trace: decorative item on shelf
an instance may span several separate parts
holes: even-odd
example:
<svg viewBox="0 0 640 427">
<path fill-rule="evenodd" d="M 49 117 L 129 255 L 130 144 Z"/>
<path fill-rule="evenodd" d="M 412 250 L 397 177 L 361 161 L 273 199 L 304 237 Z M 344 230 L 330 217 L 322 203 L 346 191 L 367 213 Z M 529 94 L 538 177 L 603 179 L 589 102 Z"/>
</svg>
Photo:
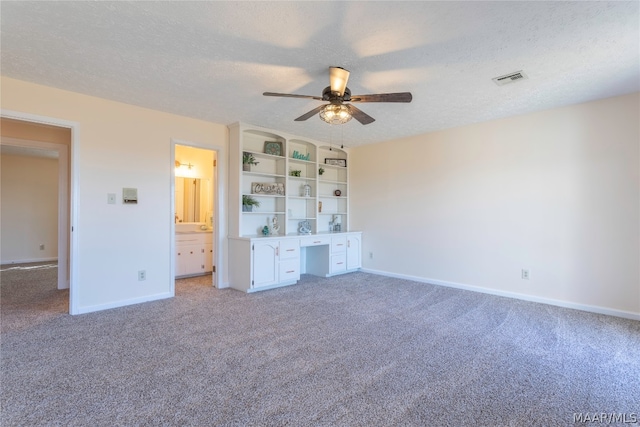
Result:
<svg viewBox="0 0 640 427">
<path fill-rule="evenodd" d="M 331 231 L 336 232 L 341 232 L 341 217 L 338 215 L 333 215 L 332 220 L 331 224 L 330 222 L 331 230 Z M 332 227 L 331 225 L 332 223 Z"/>
<path fill-rule="evenodd" d="M 282 142 L 269 141 L 265 141 L 264 146 L 264 153 L 267 154 L 277 156 L 282 156 L 283 150 L 283 146 Z"/>
<path fill-rule="evenodd" d="M 266 224 L 262 229 L 262 233 L 264 236 L 268 236 L 269 234 L 269 228 Z"/>
<path fill-rule="evenodd" d="M 309 161 L 310 159 L 310 153 L 308 153 L 305 155 L 301 153 L 299 153 L 296 149 L 292 154 L 292 158 L 295 159 Z"/>
<path fill-rule="evenodd" d="M 322 211 L 322 201 L 319 201 L 318 204 L 318 212 L 321 213 Z"/>
<path fill-rule="evenodd" d="M 280 195 L 285 195 L 285 188 L 283 183 L 262 183 L 252 182 L 251 187 L 251 193 L 254 194 Z"/>
<path fill-rule="evenodd" d="M 311 197 L 311 187 L 309 184 L 305 184 L 301 186 L 301 196 L 304 197 Z"/>
<path fill-rule="evenodd" d="M 318 170 L 318 173 L 321 177 L 324 174 L 325 170 L 324 168 L 320 167 Z"/>
<path fill-rule="evenodd" d="M 251 169 L 251 165 L 258 165 L 259 163 L 260 162 L 256 162 L 256 160 L 253 154 L 248 152 L 243 152 L 243 171 L 250 171 Z"/>
<path fill-rule="evenodd" d="M 337 189 L 334 191 L 334 195 L 337 196 L 341 196 L 341 190 Z"/>
<path fill-rule="evenodd" d="M 290 170 L 289 173 L 290 176 L 299 177 L 301 176 L 301 170 Z"/>
<path fill-rule="evenodd" d="M 253 208 L 253 206 L 258 207 L 260 206 L 260 202 L 256 200 L 256 199 L 252 197 L 247 195 L 243 195 L 242 198 L 242 211 L 245 212 L 252 212 Z"/>
<path fill-rule="evenodd" d="M 311 234 L 311 227 L 309 221 L 305 220 L 304 221 L 300 221 L 298 224 L 298 230 L 299 234 Z"/>
<path fill-rule="evenodd" d="M 280 226 L 279 227 L 277 216 L 274 216 L 272 220 L 271 231 L 270 229 L 270 234 L 274 235 L 278 235 L 279 234 Z"/>
<path fill-rule="evenodd" d="M 346 159 L 330 158 L 325 158 L 325 164 L 330 165 L 337 166 L 346 167 Z"/>
</svg>

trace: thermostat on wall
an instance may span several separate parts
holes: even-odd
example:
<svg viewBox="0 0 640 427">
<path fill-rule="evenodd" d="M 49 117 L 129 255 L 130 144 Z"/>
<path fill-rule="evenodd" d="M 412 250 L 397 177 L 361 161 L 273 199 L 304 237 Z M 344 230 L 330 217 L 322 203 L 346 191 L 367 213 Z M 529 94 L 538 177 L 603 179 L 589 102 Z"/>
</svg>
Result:
<svg viewBox="0 0 640 427">
<path fill-rule="evenodd" d="M 138 200 L 138 196 L 137 189 L 135 188 L 123 188 L 123 204 L 137 204 Z"/>
</svg>

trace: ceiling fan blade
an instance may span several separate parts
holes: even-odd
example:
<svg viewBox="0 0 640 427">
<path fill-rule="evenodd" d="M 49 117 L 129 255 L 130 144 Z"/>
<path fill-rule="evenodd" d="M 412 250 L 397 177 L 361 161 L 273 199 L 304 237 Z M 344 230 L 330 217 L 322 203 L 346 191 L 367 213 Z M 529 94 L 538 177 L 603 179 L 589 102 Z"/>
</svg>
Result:
<svg viewBox="0 0 640 427">
<path fill-rule="evenodd" d="M 401 92 L 399 93 L 371 94 L 365 95 L 355 95 L 351 96 L 350 102 L 401 102 L 408 103 L 412 101 L 412 94 L 409 92 Z"/>
<path fill-rule="evenodd" d="M 332 92 L 337 92 L 341 96 L 343 95 L 346 88 L 350 73 L 349 71 L 343 68 L 339 67 L 329 67 L 330 86 Z"/>
<path fill-rule="evenodd" d="M 375 121 L 375 119 L 370 116 L 354 106 L 349 104 L 345 104 L 346 106 L 349 110 L 353 118 L 354 118 L 362 124 L 364 125 L 369 124 Z"/>
<path fill-rule="evenodd" d="M 266 96 L 286 97 L 295 98 L 303 98 L 307 99 L 324 100 L 320 97 L 307 95 L 287 94 L 282 93 L 264 92 L 263 95 Z"/>
<path fill-rule="evenodd" d="M 325 106 L 326 105 L 322 105 L 318 107 L 317 107 L 310 111 L 295 119 L 294 121 L 304 121 L 319 113 Z"/>
</svg>

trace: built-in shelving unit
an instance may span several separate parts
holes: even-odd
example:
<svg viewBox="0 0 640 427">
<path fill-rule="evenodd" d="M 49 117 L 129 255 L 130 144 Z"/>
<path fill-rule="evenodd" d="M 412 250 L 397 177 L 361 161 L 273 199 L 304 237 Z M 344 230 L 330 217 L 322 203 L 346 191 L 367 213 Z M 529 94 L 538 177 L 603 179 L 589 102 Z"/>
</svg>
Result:
<svg viewBox="0 0 640 427">
<path fill-rule="evenodd" d="M 274 216 L 280 228 L 278 235 L 297 235 L 300 221 L 308 221 L 312 234 L 337 231 L 335 224 L 340 224 L 339 231 L 349 231 L 349 213 L 348 154 L 347 150 L 327 146 L 319 142 L 269 129 L 239 123 L 230 126 L 230 195 L 230 237 L 248 237 L 261 236 L 263 227 L 272 225 Z M 243 211 L 242 196 L 251 196 L 261 204 L 250 212 Z M 244 170 L 242 162 L 243 153 L 253 154 L 258 165 L 250 165 L 250 170 Z M 276 189 L 282 185 L 284 194 L 265 194 L 260 192 L 263 188 Z M 325 164 L 325 159 L 339 159 L 344 165 Z M 264 184 L 256 191 L 255 186 L 258 182 Z M 269 150 L 265 150 L 265 142 L 277 144 L 269 144 Z M 324 169 L 323 174 L 319 174 L 319 168 Z M 305 185 L 309 192 L 305 196 Z"/>
</svg>

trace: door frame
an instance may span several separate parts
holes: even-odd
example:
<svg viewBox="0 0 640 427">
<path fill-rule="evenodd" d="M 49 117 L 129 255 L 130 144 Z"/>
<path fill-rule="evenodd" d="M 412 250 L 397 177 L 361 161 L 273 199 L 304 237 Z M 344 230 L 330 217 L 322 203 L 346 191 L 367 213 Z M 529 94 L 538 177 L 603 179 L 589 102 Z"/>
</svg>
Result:
<svg viewBox="0 0 640 427">
<path fill-rule="evenodd" d="M 171 138 L 170 151 L 170 166 L 171 170 L 170 179 L 170 209 L 168 215 L 170 226 L 170 248 L 171 260 L 170 264 L 171 284 L 171 295 L 175 297 L 175 264 L 176 260 L 175 221 L 175 153 L 176 145 L 186 146 L 211 151 L 215 153 L 216 165 L 213 169 L 213 180 L 215 184 L 212 188 L 214 208 L 213 213 L 214 217 L 213 226 L 212 237 L 214 256 L 213 262 L 215 270 L 212 274 L 212 286 L 219 289 L 223 287 L 220 280 L 223 276 L 224 265 L 222 252 L 224 235 L 223 230 L 225 219 L 221 209 L 221 204 L 224 193 L 223 184 L 227 182 L 222 179 L 225 175 L 225 163 L 223 160 L 224 147 L 214 144 L 205 144 Z"/>
<path fill-rule="evenodd" d="M 0 109 L 0 117 L 31 123 L 48 125 L 70 129 L 71 135 L 69 147 L 63 144 L 50 143 L 12 138 L 2 138 L 2 144 L 26 146 L 54 150 L 59 152 L 58 197 L 58 289 L 69 288 L 69 314 L 78 314 L 77 303 L 79 293 L 75 286 L 76 268 L 75 260 L 77 256 L 77 234 L 74 230 L 77 216 L 77 182 L 76 157 L 78 152 L 79 138 L 79 123 L 71 121 L 10 110 Z M 70 267 L 67 272 L 67 262 Z"/>
</svg>

